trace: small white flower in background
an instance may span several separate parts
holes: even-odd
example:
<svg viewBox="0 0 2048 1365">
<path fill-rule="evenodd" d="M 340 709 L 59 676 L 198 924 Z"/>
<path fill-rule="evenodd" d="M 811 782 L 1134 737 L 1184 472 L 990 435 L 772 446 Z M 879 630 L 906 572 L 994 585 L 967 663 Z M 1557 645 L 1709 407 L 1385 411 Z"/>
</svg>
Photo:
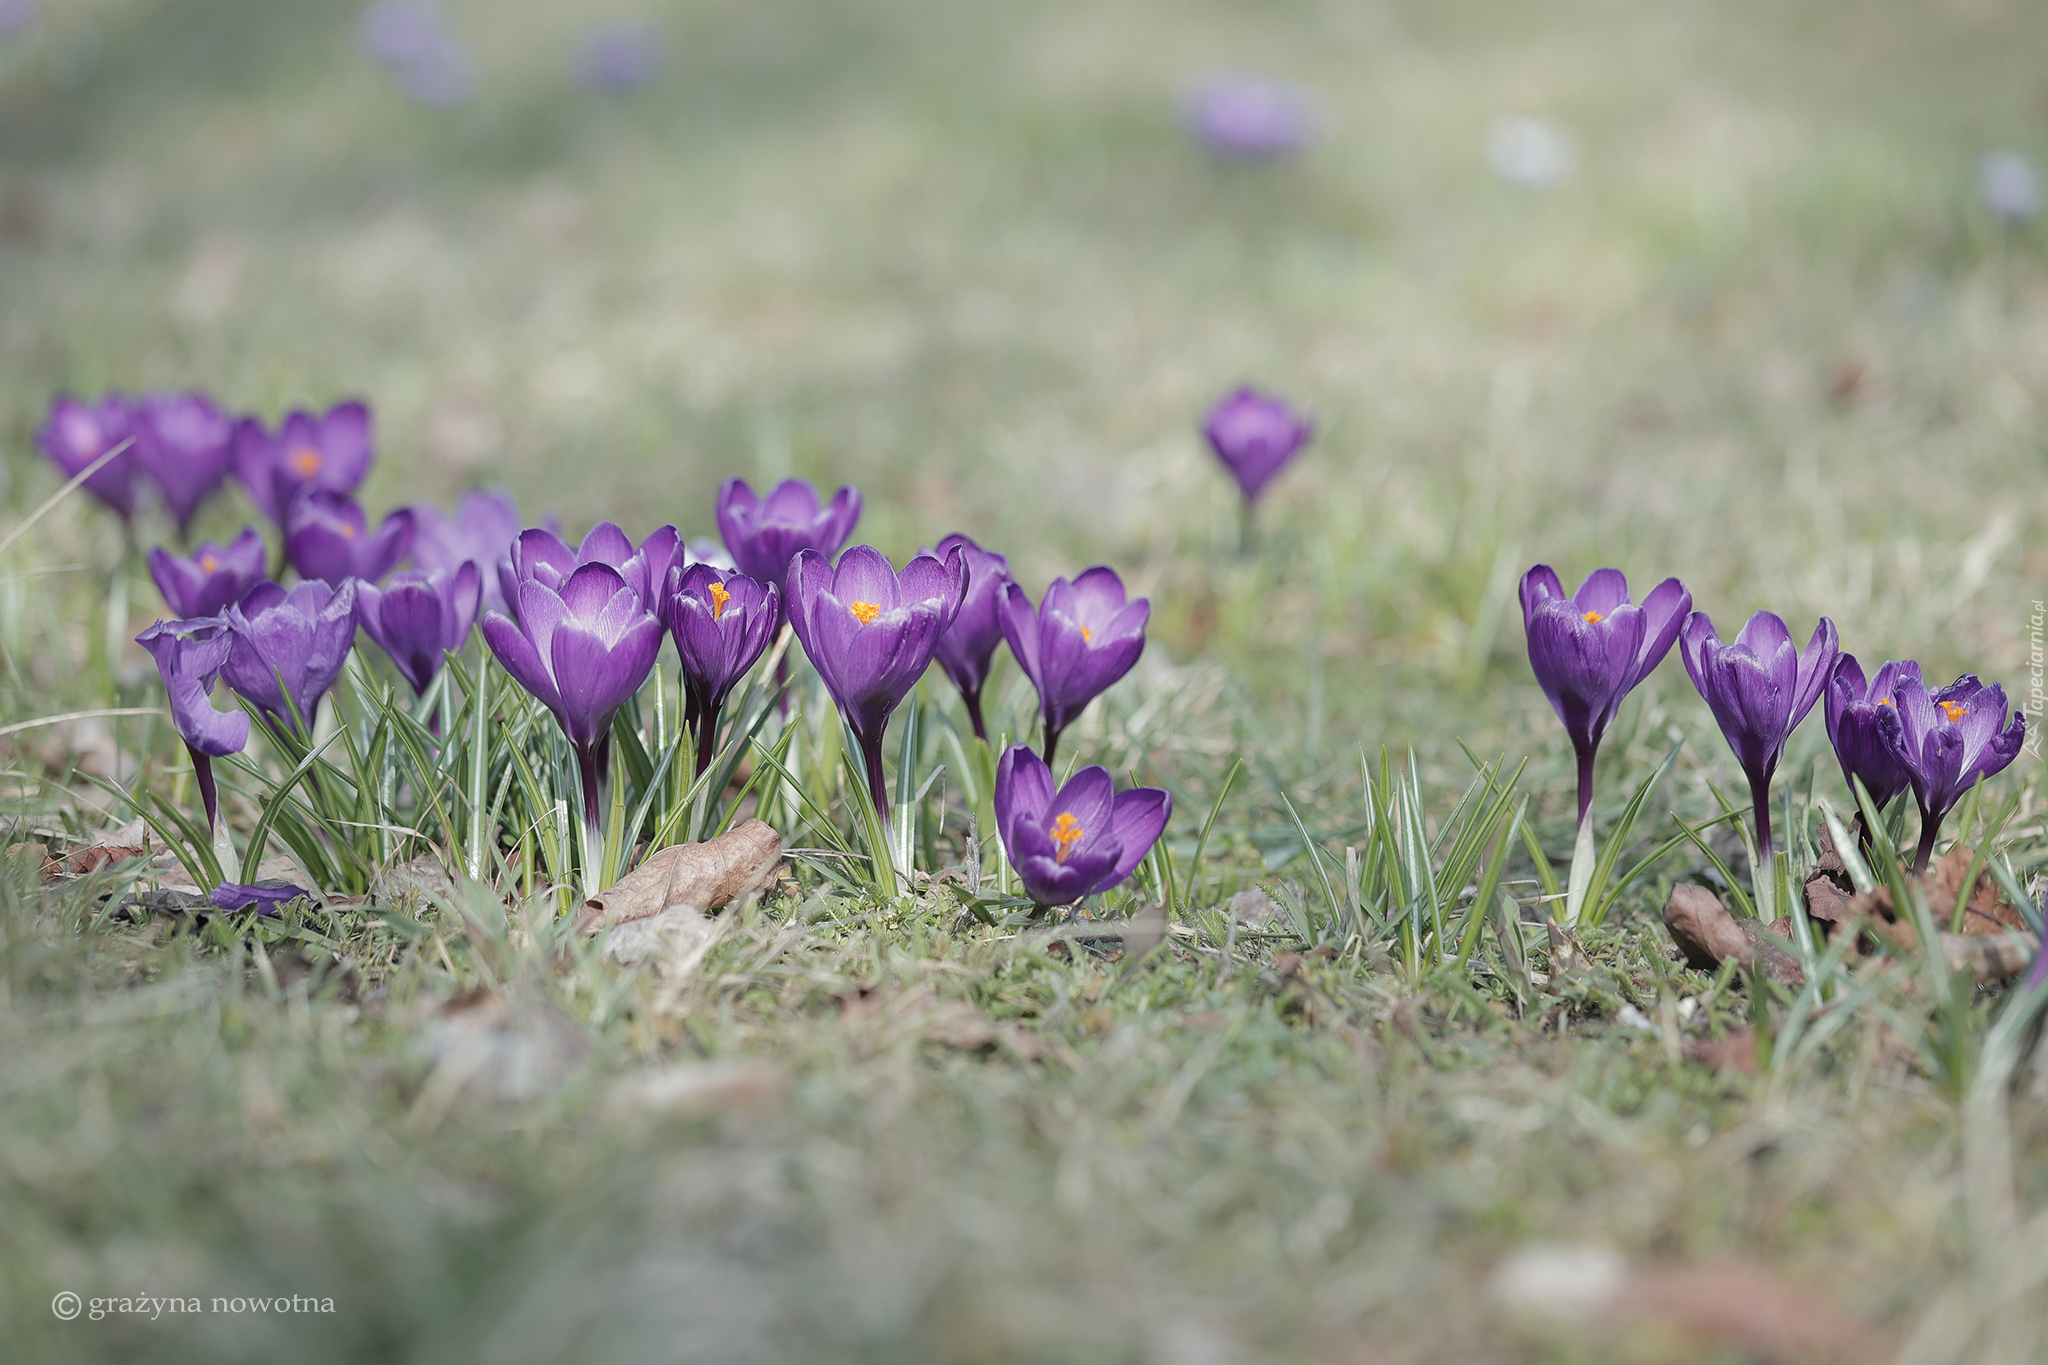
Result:
<svg viewBox="0 0 2048 1365">
<path fill-rule="evenodd" d="M 1497 175 L 1511 184 L 1526 189 L 1545 189 L 1570 174 L 1577 162 L 1577 151 L 1570 139 L 1556 126 L 1524 115 L 1499 119 L 1489 131 L 1487 142 L 1488 159 Z"/>
<path fill-rule="evenodd" d="M 2018 225 L 2033 219 L 2041 210 L 2042 194 L 2039 178 L 2031 161 L 2022 154 L 2009 150 L 1995 150 L 1985 155 L 1978 164 L 1976 180 L 1978 195 L 1985 208 L 2006 225 Z"/>
</svg>

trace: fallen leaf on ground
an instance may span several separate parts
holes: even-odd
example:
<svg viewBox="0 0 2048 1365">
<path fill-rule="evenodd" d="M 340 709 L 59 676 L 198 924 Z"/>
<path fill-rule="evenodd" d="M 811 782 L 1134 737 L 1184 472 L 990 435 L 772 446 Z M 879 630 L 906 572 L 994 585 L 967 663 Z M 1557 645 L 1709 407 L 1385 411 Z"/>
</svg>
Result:
<svg viewBox="0 0 2048 1365">
<path fill-rule="evenodd" d="M 672 845 L 649 854 L 639 867 L 586 902 L 577 926 L 587 935 L 609 925 L 647 918 L 676 907 L 687 907 L 708 914 L 771 882 L 777 873 L 782 847 L 780 836 L 762 820 L 752 819 L 709 842 Z"/>
<path fill-rule="evenodd" d="M 685 974 L 695 968 L 718 937 L 718 927 L 695 908 L 678 905 L 649 918 L 630 921 L 613 928 L 604 945 L 603 955 L 628 967 L 657 954 L 671 974 Z"/>
<path fill-rule="evenodd" d="M 778 1067 L 752 1062 L 704 1063 L 678 1063 L 623 1076 L 610 1087 L 603 1109 L 608 1118 L 634 1113 L 682 1116 L 695 1116 L 757 1108 L 775 1099 L 785 1086 L 785 1075 Z"/>
<path fill-rule="evenodd" d="M 1700 970 L 1715 971 L 1723 961 L 1733 958 L 1766 973 L 1772 981 L 1795 988 L 1805 983 L 1800 963 L 1786 949 L 1784 941 L 1756 920 L 1737 920 L 1711 890 L 1688 882 L 1674 885 L 1663 914 L 1666 927 L 1690 966 Z"/>
<path fill-rule="evenodd" d="M 1688 1041 L 1684 1052 L 1688 1060 L 1707 1065 L 1718 1071 L 1754 1075 L 1758 1073 L 1757 1036 L 1754 1027 L 1744 1027 L 1719 1040 L 1701 1039 Z"/>
</svg>

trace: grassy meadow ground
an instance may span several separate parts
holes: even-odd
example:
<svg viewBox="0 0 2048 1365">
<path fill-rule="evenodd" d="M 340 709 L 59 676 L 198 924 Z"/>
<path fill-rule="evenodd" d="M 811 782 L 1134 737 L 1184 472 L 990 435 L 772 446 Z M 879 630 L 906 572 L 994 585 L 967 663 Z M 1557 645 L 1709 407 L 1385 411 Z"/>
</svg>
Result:
<svg viewBox="0 0 2048 1365">
<path fill-rule="evenodd" d="M 2007 0 L 1273 3 L 648 2 L 670 37 L 663 77 L 621 96 L 578 91 L 560 60 L 588 9 L 569 0 L 448 0 L 482 75 L 468 106 L 418 108 L 354 48 L 354 4 L 66 0 L 0 43 L 0 433 L 10 527 L 58 486 L 29 441 L 54 389 L 203 387 L 243 411 L 366 396 L 379 420 L 370 510 L 502 480 L 533 510 L 704 534 L 724 475 L 858 483 L 868 500 L 859 536 L 899 557 L 955 528 L 1005 551 L 1025 587 L 1107 561 L 1154 602 L 1148 654 L 1070 741 L 1079 756 L 1173 786 L 1181 860 L 1236 757 L 1198 900 L 1315 882 L 1282 792 L 1338 854 L 1363 817 L 1359 753 L 1410 752 L 1440 818 L 1472 775 L 1458 741 L 1518 763 L 1549 856 L 1570 852 L 1570 752 L 1524 660 L 1512 585 L 1530 562 L 1682 578 L 1725 631 L 1767 606 L 1803 637 L 1826 612 L 1851 652 L 2027 686 L 2030 617 L 2048 590 L 2048 234 L 2000 230 L 1974 199 L 1976 157 L 2009 145 L 2048 165 L 2048 9 Z M 1471 971 L 1414 975 L 1365 944 L 1303 961 L 1291 935 L 1195 931 L 1149 970 L 967 923 L 936 894 L 884 905 L 779 895 L 738 914 L 687 976 L 564 950 L 486 891 L 347 927 L 348 965 L 103 916 L 116 873 L 46 889 L 17 865 L 0 882 L 0 1352 L 19 1361 L 981 1361 L 994 1362 L 2040 1360 L 2048 1345 L 2048 1105 L 2039 1087 L 1988 1116 L 1896 1045 L 1914 1007 L 1902 996 L 1759 1077 L 1718 1073 L 1679 1055 L 1679 1001 L 1716 1036 L 1749 1017 L 1744 991 L 1677 963 L 1655 915 L 1685 850 L 1585 940 L 1595 966 L 1516 1010 L 1491 939 Z M 0 726 L 74 709 L 157 705 L 156 675 L 127 639 L 156 616 L 157 596 L 103 512 L 74 499 L 31 528 L 0 564 Z M 1744 1339 L 1668 1312 L 1622 1326 L 1511 1315 L 1492 1286 L 1501 1258 L 1540 1243 L 1596 1247 L 1707 1300 L 1758 1274 L 1870 1336 Z M 1735 766 L 1675 657 L 1630 701 L 1602 759 L 1602 818 L 1683 738 L 1644 840 L 1711 813 Z M 93 827 L 105 794 L 66 774 L 175 768 L 169 731 L 131 719 L 3 736 L 12 828 Z M 1218 166 L 1187 143 L 1175 110 L 1191 80 L 1233 66 L 1313 88 L 1327 133 L 1306 156 L 1267 166 Z M 1203 406 L 1242 380 L 1278 388 L 1318 416 L 1317 443 L 1270 493 L 1257 554 L 1239 555 L 1235 498 L 1196 433 Z M 56 1320 L 59 1293 L 316 1296 L 333 1313 Z M 1488 126 L 1525 112 L 1570 132 L 1578 168 L 1547 192 L 1512 189 L 1486 167 Z M 448 1003 L 486 987 L 500 1026 L 476 1076 L 450 1073 Z M 2025 754 L 1989 794 L 2029 793 L 2001 844 L 2022 864 L 2048 844 L 2039 759 Z M 1842 799 L 1818 714 L 1793 738 L 1787 784 Z M 231 533 L 248 513 L 234 493 L 201 526 Z M 2003 1001 L 1985 988 L 1968 1025 L 1979 1039 Z M 1007 662 L 1001 708 L 1029 705 Z"/>
</svg>

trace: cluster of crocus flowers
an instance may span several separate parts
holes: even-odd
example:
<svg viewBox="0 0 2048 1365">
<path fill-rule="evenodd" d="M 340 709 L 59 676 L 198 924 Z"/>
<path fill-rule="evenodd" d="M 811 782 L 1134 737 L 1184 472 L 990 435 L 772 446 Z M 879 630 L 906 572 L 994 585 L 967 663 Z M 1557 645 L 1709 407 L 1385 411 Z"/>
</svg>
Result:
<svg viewBox="0 0 2048 1365">
<path fill-rule="evenodd" d="M 1164 830 L 1172 809 L 1171 795 L 1160 789 L 1134 788 L 1117 794 L 1110 773 L 1100 765 L 1081 768 L 1057 791 L 1051 768 L 1025 745 L 1008 748 L 998 763 L 994 791 L 995 820 L 1007 855 L 1027 895 L 1041 910 L 1068 905 L 1122 883 L 1147 856 Z"/>
<path fill-rule="evenodd" d="M 231 469 L 233 423 L 207 396 L 195 392 L 145 395 L 139 399 L 113 391 L 88 402 L 60 393 L 37 437 L 37 444 L 68 480 L 90 469 L 81 486 L 127 521 L 136 511 L 138 478 L 156 489 L 182 540 L 200 506 L 223 484 Z"/>
<path fill-rule="evenodd" d="M 1944 688 L 1928 689 L 1916 661 L 1887 662 L 1867 684 L 1853 656 L 1843 655 L 1836 664 L 1828 689 L 1826 715 L 1830 738 L 1850 788 L 1860 780 L 1878 809 L 1910 787 L 1921 817 L 1921 828 L 1912 870 L 1924 872 L 1945 818 L 1976 783 L 2003 770 L 2017 757 L 2025 741 L 2025 717 L 2017 710 L 2009 712 L 2004 689 L 1967 674 Z"/>
</svg>

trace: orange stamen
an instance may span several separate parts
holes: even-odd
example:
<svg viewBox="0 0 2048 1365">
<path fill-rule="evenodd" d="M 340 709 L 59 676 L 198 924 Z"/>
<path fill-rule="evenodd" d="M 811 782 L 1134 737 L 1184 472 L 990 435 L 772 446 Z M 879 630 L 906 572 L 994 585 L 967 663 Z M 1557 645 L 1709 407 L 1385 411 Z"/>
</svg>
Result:
<svg viewBox="0 0 2048 1365">
<path fill-rule="evenodd" d="M 1960 703 L 1944 700 L 1936 704 L 1944 711 L 1947 720 L 1952 723 L 1959 722 L 1968 712 L 1968 708 Z"/>
<path fill-rule="evenodd" d="M 1084 643 L 1092 643 L 1092 631 L 1087 627 L 1083 626 L 1079 628 L 1084 638 Z"/>
<path fill-rule="evenodd" d="M 714 581 L 708 585 L 708 592 L 713 604 L 714 612 L 714 621 L 719 620 L 731 596 L 730 592 L 721 583 Z"/>
<path fill-rule="evenodd" d="M 864 601 L 856 601 L 850 604 L 850 610 L 854 617 L 863 625 L 871 623 L 881 614 L 881 608 L 876 604 Z"/>
<path fill-rule="evenodd" d="M 1590 610 L 1582 613 L 1584 620 L 1590 624 L 1596 624 L 1605 619 L 1603 614 L 1599 612 Z"/>
<path fill-rule="evenodd" d="M 1063 812 L 1058 816 L 1050 833 L 1056 845 L 1056 862 L 1065 863 L 1074 844 L 1084 837 L 1086 833 L 1071 813 Z"/>
<path fill-rule="evenodd" d="M 203 572 L 212 573 L 218 569 L 218 559 L 210 554 L 200 556 L 199 565 Z"/>
<path fill-rule="evenodd" d="M 290 452 L 287 459 L 294 473 L 302 480 L 309 480 L 322 469 L 323 457 L 320 451 L 310 446 L 298 446 Z"/>
</svg>

